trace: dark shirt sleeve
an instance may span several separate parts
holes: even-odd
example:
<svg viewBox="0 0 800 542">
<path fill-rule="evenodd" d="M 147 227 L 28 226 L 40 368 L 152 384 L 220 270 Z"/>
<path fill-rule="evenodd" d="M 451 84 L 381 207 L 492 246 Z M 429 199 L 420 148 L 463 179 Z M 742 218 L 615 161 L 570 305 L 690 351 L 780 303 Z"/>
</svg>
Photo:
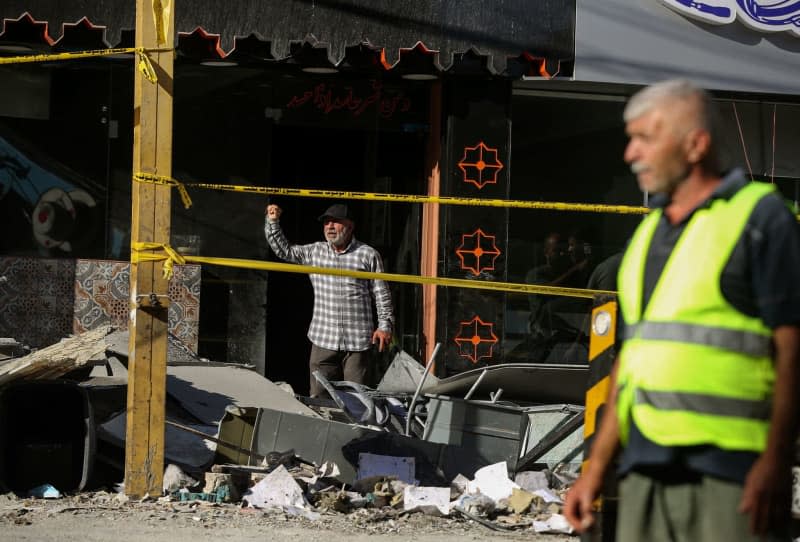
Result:
<svg viewBox="0 0 800 542">
<path fill-rule="evenodd" d="M 732 305 L 746 314 L 760 317 L 768 327 L 773 328 L 784 325 L 800 325 L 800 228 L 795 218 L 779 195 L 771 195 L 762 199 L 755 208 L 747 224 L 742 241 L 738 243 L 722 276 L 721 285 L 724 296 Z M 749 273 L 735 274 L 726 271 L 737 267 L 736 262 L 745 259 L 744 269 L 749 269 Z"/>
</svg>

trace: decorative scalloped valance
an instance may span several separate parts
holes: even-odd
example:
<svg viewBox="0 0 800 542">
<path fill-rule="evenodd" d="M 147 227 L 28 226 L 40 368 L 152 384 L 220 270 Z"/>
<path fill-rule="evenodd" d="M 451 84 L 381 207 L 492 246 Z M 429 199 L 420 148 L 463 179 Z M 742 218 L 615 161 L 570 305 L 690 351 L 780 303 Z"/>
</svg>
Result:
<svg viewBox="0 0 800 542">
<path fill-rule="evenodd" d="M 277 63 L 300 66 L 307 71 L 381 71 L 397 74 L 440 74 L 507 77 L 571 75 L 574 58 L 574 1 L 532 3 L 525 0 L 456 1 L 434 2 L 415 0 L 400 3 L 389 0 L 304 0 L 244 1 L 236 4 L 238 11 L 207 0 L 181 4 L 176 14 L 176 47 L 179 60 L 203 62 L 226 61 L 241 64 Z M 3 23 L 0 39 L 0 54 L 18 54 L 26 49 L 39 53 L 133 46 L 134 3 L 93 0 L 75 5 L 37 0 L 7 0 L 0 10 Z M 59 27 L 62 35 L 54 38 L 50 32 Z M 220 29 L 218 34 L 205 28 Z"/>
</svg>

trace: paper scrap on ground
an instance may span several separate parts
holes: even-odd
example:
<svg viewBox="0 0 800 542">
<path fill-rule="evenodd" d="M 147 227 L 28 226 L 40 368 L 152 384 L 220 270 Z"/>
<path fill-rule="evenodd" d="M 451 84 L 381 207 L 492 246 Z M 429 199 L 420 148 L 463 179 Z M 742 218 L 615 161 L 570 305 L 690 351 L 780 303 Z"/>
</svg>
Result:
<svg viewBox="0 0 800 542">
<path fill-rule="evenodd" d="M 242 497 L 251 507 L 264 508 L 280 508 L 285 510 L 294 509 L 308 509 L 309 505 L 304 496 L 302 490 L 282 464 L 280 465 L 245 493 Z"/>
<path fill-rule="evenodd" d="M 496 501 L 510 497 L 514 488 L 519 488 L 518 485 L 508 478 L 507 463 L 504 461 L 484 467 L 475 472 L 475 479 L 468 484 L 468 493 L 475 493 L 479 492 L 491 498 Z"/>
<path fill-rule="evenodd" d="M 562 514 L 554 514 L 545 521 L 534 521 L 533 528 L 538 533 L 559 533 L 570 534 L 574 531 Z"/>
<path fill-rule="evenodd" d="M 563 500 L 559 496 L 553 492 L 547 489 L 539 489 L 532 492 L 534 496 L 535 495 L 541 497 L 545 503 L 550 504 L 550 503 L 563 504 Z"/>
<path fill-rule="evenodd" d="M 406 486 L 404 489 L 404 511 L 419 510 L 427 514 L 436 515 L 448 515 L 450 512 L 450 488 L 430 487 Z"/>
</svg>

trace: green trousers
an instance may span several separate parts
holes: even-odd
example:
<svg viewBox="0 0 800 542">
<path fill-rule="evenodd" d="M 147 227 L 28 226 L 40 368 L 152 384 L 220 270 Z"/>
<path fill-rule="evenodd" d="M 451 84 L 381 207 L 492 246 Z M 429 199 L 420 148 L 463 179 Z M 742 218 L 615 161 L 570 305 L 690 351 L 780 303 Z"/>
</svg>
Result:
<svg viewBox="0 0 800 542">
<path fill-rule="evenodd" d="M 667 483 L 632 471 L 621 481 L 619 487 L 619 503 L 616 533 L 616 542 L 697 542 L 790 541 L 787 517 L 786 534 L 775 534 L 762 538 L 751 536 L 748 528 L 749 516 L 737 513 L 742 491 L 742 485 L 703 475 L 698 481 L 680 483 Z"/>
</svg>

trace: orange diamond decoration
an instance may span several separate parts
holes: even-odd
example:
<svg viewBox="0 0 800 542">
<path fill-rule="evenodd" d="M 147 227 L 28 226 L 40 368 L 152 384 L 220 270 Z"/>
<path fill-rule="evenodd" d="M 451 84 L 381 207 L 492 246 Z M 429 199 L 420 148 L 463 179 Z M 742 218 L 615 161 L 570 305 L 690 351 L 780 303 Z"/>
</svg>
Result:
<svg viewBox="0 0 800 542">
<path fill-rule="evenodd" d="M 496 148 L 491 148 L 487 146 L 482 141 L 473 147 L 465 147 L 464 152 L 464 156 L 458 164 L 463 173 L 463 181 L 466 183 L 471 183 L 476 185 L 478 189 L 482 189 L 486 184 L 497 184 L 497 173 L 504 167 L 498 158 L 498 152 Z"/>
<path fill-rule="evenodd" d="M 495 270 L 495 261 L 501 252 L 495 245 L 496 236 L 487 235 L 479 227 L 473 234 L 463 234 L 461 245 L 455 250 L 461 262 L 461 269 L 470 271 L 477 276 L 483 271 Z"/>
<path fill-rule="evenodd" d="M 472 320 L 460 323 L 460 327 L 458 335 L 454 339 L 459 348 L 459 355 L 468 359 L 474 364 L 484 358 L 492 358 L 492 353 L 493 347 L 498 341 L 498 337 L 493 333 L 493 323 L 485 323 L 476 315 Z"/>
</svg>

